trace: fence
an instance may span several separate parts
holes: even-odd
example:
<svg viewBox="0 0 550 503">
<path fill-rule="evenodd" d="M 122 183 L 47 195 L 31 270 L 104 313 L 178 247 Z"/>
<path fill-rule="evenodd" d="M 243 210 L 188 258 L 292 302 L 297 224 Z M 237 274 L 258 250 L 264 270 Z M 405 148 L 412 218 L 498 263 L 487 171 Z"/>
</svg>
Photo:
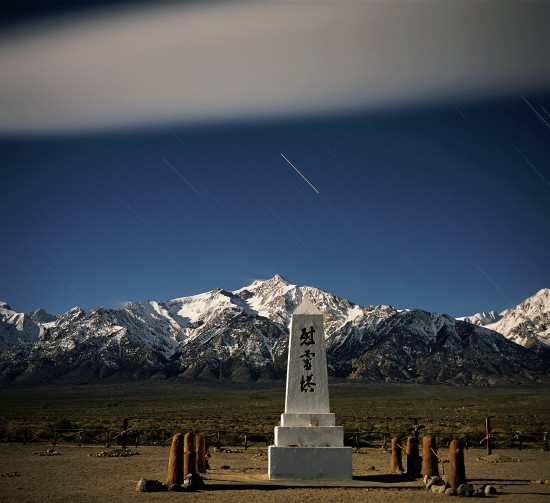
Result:
<svg viewBox="0 0 550 503">
<path fill-rule="evenodd" d="M 83 445 L 98 445 L 105 446 L 120 445 L 123 449 L 130 445 L 157 445 L 162 447 L 169 445 L 174 434 L 179 432 L 166 428 L 136 428 L 129 426 L 129 420 L 125 420 L 120 430 L 108 429 L 83 429 L 73 428 L 69 429 L 25 426 L 8 426 L 0 429 L 0 441 L 4 442 L 41 443 L 49 443 L 54 446 L 61 443 Z M 462 438 L 466 448 L 483 448 L 490 437 L 492 448 L 516 448 L 520 450 L 527 448 L 541 448 L 548 452 L 550 436 L 548 432 L 488 432 L 484 437 L 482 433 L 440 432 L 422 432 L 435 438 L 438 446 L 447 447 L 453 439 Z M 234 447 L 246 449 L 261 446 L 266 447 L 274 443 L 273 433 L 242 431 L 216 431 L 203 431 L 210 438 L 210 447 Z M 389 447 L 392 437 L 403 438 L 410 434 L 402 431 L 395 432 L 387 431 L 359 431 L 344 433 L 344 444 L 358 449 L 363 447 L 383 449 Z M 418 430 L 413 433 L 418 436 Z"/>
</svg>

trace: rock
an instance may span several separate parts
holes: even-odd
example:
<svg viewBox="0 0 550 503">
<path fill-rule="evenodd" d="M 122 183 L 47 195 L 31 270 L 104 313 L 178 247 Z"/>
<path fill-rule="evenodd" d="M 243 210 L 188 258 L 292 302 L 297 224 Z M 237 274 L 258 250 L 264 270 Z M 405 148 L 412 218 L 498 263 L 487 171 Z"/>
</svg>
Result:
<svg viewBox="0 0 550 503">
<path fill-rule="evenodd" d="M 468 483 L 463 483 L 465 484 L 460 484 L 456 492 L 458 497 L 459 496 L 465 497 L 469 497 L 473 496 L 474 490 L 473 485 Z"/>
<path fill-rule="evenodd" d="M 451 496 L 456 494 L 456 491 L 451 487 L 447 487 L 444 493 L 447 495 L 451 495 Z"/>
<path fill-rule="evenodd" d="M 493 495 L 497 494 L 497 491 L 495 487 L 490 485 L 486 485 L 484 488 L 484 491 L 485 495 Z"/>
<path fill-rule="evenodd" d="M 203 480 L 200 475 L 196 474 L 188 474 L 184 479 L 183 485 L 184 489 L 192 491 L 204 488 L 205 484 Z"/>
<path fill-rule="evenodd" d="M 44 456 L 59 456 L 60 454 L 57 450 L 53 449 L 49 449 L 45 451 L 36 451 L 31 453 L 31 455 Z"/>
<path fill-rule="evenodd" d="M 484 490 L 480 489 L 479 489 L 475 491 L 474 492 L 473 496 L 476 497 L 485 497 L 486 495 Z"/>
<path fill-rule="evenodd" d="M 433 485 L 429 488 L 432 490 L 430 491 L 435 493 L 439 492 L 439 487 L 441 486 Z"/>
<path fill-rule="evenodd" d="M 136 487 L 136 491 L 141 492 L 158 492 L 166 490 L 166 486 L 157 480 L 148 479 L 142 478 L 137 483 Z"/>
<path fill-rule="evenodd" d="M 437 485 L 435 486 L 444 485 L 444 483 L 439 476 L 433 476 L 432 478 L 431 476 L 427 482 L 426 487 L 427 490 L 429 490 L 432 486 Z"/>
<path fill-rule="evenodd" d="M 438 491 L 436 491 L 440 494 L 445 494 L 445 493 L 447 489 L 446 485 L 442 485 L 438 486 L 433 486 L 438 488 Z"/>
</svg>

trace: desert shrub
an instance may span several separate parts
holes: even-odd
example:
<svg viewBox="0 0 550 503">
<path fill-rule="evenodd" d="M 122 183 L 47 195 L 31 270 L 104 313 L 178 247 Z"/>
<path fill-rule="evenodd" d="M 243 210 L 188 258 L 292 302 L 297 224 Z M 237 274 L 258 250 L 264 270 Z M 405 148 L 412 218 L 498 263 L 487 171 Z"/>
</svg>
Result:
<svg viewBox="0 0 550 503">
<path fill-rule="evenodd" d="M 53 423 L 52 428 L 56 430 L 69 430 L 73 429 L 73 425 L 69 419 L 61 419 Z"/>
</svg>

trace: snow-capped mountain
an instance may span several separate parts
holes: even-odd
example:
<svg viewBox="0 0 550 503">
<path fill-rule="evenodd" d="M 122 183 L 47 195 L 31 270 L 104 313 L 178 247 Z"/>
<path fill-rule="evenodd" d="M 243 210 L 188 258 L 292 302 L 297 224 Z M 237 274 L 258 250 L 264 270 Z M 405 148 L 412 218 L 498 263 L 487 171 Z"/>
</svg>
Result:
<svg viewBox="0 0 550 503">
<path fill-rule="evenodd" d="M 493 310 L 489 313 L 479 313 L 472 316 L 459 319 L 482 326 L 500 333 L 510 340 L 522 346 L 540 351 L 550 351 L 550 289 L 542 289 L 534 295 L 525 300 L 517 306 L 497 314 Z"/>
<path fill-rule="evenodd" d="M 173 376 L 240 381 L 284 379 L 288 346 L 288 328 L 293 311 L 306 296 L 324 313 L 330 374 L 339 378 L 426 382 L 473 383 L 514 382 L 539 379 L 545 372 L 545 361 L 541 356 L 508 340 L 494 331 L 446 316 L 418 310 L 400 311 L 390 306 L 362 307 L 311 286 L 296 286 L 277 275 L 267 281 L 257 281 L 236 291 L 218 289 L 202 294 L 165 301 L 149 301 L 130 303 L 119 309 L 98 308 L 87 312 L 74 308 L 60 316 L 52 316 L 40 309 L 30 314 L 16 313 L 5 303 L 0 304 L 0 383 L 33 383 L 67 381 L 87 382 L 107 378 L 141 378 Z"/>
<path fill-rule="evenodd" d="M 501 319 L 501 315 L 492 310 L 488 312 L 480 312 L 470 316 L 457 318 L 457 320 L 464 321 L 475 325 L 482 326 L 486 326 L 490 324 L 494 323 Z"/>
<path fill-rule="evenodd" d="M 0 301 L 0 351 L 11 347 L 14 345 L 34 342 L 38 337 L 40 329 L 37 323 L 33 320 L 31 316 L 13 311 L 7 303 Z"/>
</svg>

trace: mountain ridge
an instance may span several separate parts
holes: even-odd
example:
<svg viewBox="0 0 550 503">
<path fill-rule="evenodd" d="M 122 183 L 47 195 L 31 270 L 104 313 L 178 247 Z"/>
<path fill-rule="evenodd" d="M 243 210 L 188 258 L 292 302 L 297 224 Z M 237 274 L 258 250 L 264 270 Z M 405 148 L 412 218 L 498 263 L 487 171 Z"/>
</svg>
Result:
<svg viewBox="0 0 550 503">
<path fill-rule="evenodd" d="M 535 382 L 545 377 L 548 367 L 546 355 L 536 347 L 526 348 L 481 325 L 487 316 L 475 324 L 445 315 L 418 310 L 401 310 L 385 305 L 363 307 L 314 287 L 293 285 L 278 274 L 267 280 L 258 280 L 233 292 L 219 288 L 201 294 L 164 301 L 145 301 L 128 303 L 122 308 L 98 308 L 86 312 L 76 307 L 57 317 L 39 309 L 29 314 L 13 312 L 7 303 L 0 303 L 0 384 L 33 384 L 45 382 L 87 382 L 104 379 L 136 379 L 180 376 L 184 378 L 228 380 L 241 382 L 284 379 L 288 346 L 288 327 L 292 313 L 305 296 L 324 312 L 329 371 L 333 377 L 355 380 L 465 384 L 489 384 L 519 382 Z M 549 305 L 531 300 L 522 309 L 538 315 Z M 513 318 L 526 325 L 526 315 L 516 312 Z"/>
</svg>

